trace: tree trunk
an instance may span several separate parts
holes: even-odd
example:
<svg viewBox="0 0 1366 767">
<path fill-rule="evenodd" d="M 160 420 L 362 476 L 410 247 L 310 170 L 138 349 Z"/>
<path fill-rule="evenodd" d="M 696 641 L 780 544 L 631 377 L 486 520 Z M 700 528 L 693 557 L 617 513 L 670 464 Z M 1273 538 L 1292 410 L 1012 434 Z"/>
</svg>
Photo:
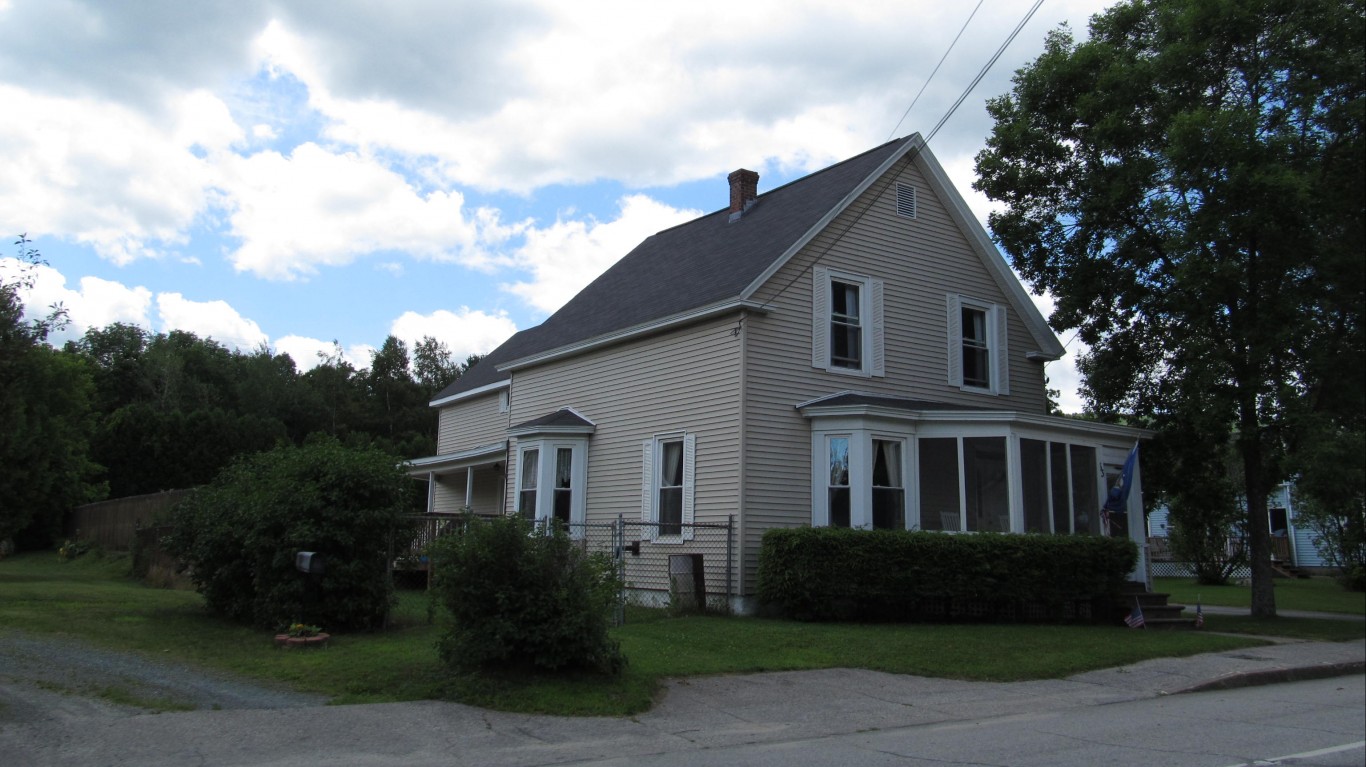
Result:
<svg viewBox="0 0 1366 767">
<path fill-rule="evenodd" d="M 1266 486 L 1261 438 L 1254 417 L 1251 424 L 1244 418 L 1243 430 L 1238 441 L 1243 463 L 1249 545 L 1249 566 L 1251 574 L 1251 616 L 1267 618 L 1276 616 L 1273 574 L 1271 566 L 1271 545 L 1267 506 L 1267 498 L 1270 488 Z"/>
</svg>

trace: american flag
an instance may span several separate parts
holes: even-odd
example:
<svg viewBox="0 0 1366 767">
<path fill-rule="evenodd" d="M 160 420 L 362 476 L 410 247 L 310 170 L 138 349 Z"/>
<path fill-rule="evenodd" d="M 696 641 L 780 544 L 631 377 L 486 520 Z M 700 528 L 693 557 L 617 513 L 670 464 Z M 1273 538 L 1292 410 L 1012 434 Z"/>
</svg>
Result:
<svg viewBox="0 0 1366 767">
<path fill-rule="evenodd" d="M 1127 626 L 1136 629 L 1145 627 L 1145 622 L 1141 607 L 1136 600 L 1135 608 L 1124 620 Z"/>
<path fill-rule="evenodd" d="M 1202 607 L 1198 598 L 1194 626 L 1197 628 L 1202 628 L 1204 624 L 1204 620 Z"/>
</svg>

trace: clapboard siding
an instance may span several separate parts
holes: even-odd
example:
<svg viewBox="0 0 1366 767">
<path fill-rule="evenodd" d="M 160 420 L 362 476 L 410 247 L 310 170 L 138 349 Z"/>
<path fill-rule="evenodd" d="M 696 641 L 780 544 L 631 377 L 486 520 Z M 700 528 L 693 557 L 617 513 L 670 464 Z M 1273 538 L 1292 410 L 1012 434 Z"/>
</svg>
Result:
<svg viewBox="0 0 1366 767">
<path fill-rule="evenodd" d="M 439 416 L 437 454 L 444 455 L 493 444 L 506 438 L 506 430 L 509 424 L 508 413 L 499 412 L 500 392 L 493 392 L 442 407 Z"/>
<path fill-rule="evenodd" d="M 744 549 L 755 552 L 766 529 L 810 524 L 811 439 L 809 423 L 793 408 L 798 403 L 843 390 L 855 390 L 978 407 L 987 407 L 1043 414 L 1046 408 L 1042 365 L 1027 360 L 1024 354 L 1037 348 L 1026 326 L 917 167 L 909 159 L 885 176 L 761 287 L 753 298 L 768 305 L 769 313 L 747 322 L 746 393 L 747 440 L 745 461 L 746 513 Z M 884 281 L 885 377 L 865 377 L 828 372 L 811 367 L 813 268 L 815 264 Z M 994 396 L 964 392 L 948 383 L 946 297 L 950 292 L 1008 307 L 1009 396 Z M 895 213 L 895 181 L 916 186 L 919 206 L 916 220 Z M 752 591 L 757 557 L 748 556 L 744 576 L 746 588 Z"/>
<path fill-rule="evenodd" d="M 655 435 L 685 431 L 696 435 L 695 518 L 697 522 L 719 522 L 739 512 L 740 442 L 740 338 L 734 333 L 736 317 L 695 326 L 515 372 L 512 384 L 512 424 L 525 422 L 570 406 L 597 426 L 588 446 L 586 512 L 589 522 L 640 517 L 642 472 L 641 443 Z M 512 496 L 516 473 L 515 462 L 508 470 L 508 508 L 515 508 Z"/>
</svg>

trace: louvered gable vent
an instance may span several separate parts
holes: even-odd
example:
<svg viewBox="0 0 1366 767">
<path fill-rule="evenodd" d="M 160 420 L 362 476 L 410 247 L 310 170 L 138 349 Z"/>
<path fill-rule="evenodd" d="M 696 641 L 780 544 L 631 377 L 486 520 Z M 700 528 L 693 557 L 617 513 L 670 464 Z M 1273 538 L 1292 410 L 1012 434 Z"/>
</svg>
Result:
<svg viewBox="0 0 1366 767">
<path fill-rule="evenodd" d="M 909 218 L 916 218 L 917 212 L 917 201 L 916 190 L 913 186 L 901 183 L 897 183 L 896 187 L 897 199 L 897 214 Z"/>
</svg>

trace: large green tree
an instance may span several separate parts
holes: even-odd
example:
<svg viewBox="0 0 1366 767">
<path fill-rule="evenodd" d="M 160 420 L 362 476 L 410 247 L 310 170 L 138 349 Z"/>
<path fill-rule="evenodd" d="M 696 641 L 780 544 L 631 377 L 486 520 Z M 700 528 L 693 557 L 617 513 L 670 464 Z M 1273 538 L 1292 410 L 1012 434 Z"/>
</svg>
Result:
<svg viewBox="0 0 1366 767">
<path fill-rule="evenodd" d="M 978 189 L 1005 206 L 989 220 L 996 238 L 1033 289 L 1055 295 L 1054 328 L 1076 330 L 1091 350 L 1079 360 L 1089 404 L 1101 415 L 1133 414 L 1187 434 L 1186 452 L 1219 451 L 1230 437 L 1241 465 L 1253 577 L 1252 614 L 1275 615 L 1266 502 L 1268 491 L 1291 474 L 1286 452 L 1298 440 L 1361 418 L 1363 384 L 1362 299 L 1363 210 L 1366 206 L 1366 101 L 1363 72 L 1364 14 L 1361 0 L 1128 0 L 1092 18 L 1089 39 L 1080 43 L 1064 28 L 1049 35 L 1043 54 L 1016 74 L 1011 92 L 988 103 L 995 124 L 986 149 L 977 157 Z M 1185 480 L 1176 468 L 1169 488 Z"/>
<path fill-rule="evenodd" d="M 0 275 L 0 517 L 0 545 L 13 538 L 23 547 L 45 547 L 60 533 L 63 516 L 70 507 L 99 497 L 102 488 L 93 481 L 96 468 L 87 457 L 93 392 L 90 371 L 82 358 L 54 350 L 44 343 L 50 330 L 63 320 L 59 307 L 38 319 L 27 319 L 21 293 L 32 284 L 34 269 L 42 260 L 24 236 L 17 241 L 19 252 L 10 269 Z"/>
</svg>

